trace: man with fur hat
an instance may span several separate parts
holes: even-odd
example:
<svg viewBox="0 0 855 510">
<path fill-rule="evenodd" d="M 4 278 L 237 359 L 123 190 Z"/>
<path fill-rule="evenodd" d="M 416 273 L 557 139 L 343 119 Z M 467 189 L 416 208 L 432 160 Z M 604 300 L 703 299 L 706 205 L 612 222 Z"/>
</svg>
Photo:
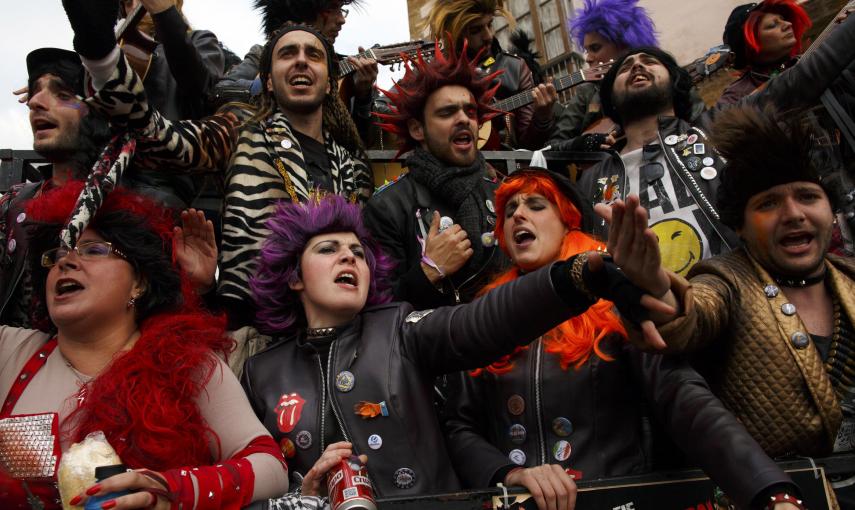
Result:
<svg viewBox="0 0 855 510">
<path fill-rule="evenodd" d="M 262 55 L 261 75 L 266 91 L 251 109 L 230 105 L 206 120 L 170 122 L 149 106 L 142 86 L 115 43 L 109 15 L 100 15 L 104 0 L 63 2 L 75 33 L 74 44 L 92 75 L 96 94 L 87 101 L 89 105 L 107 114 L 113 123 L 128 127 L 137 140 L 137 165 L 150 169 L 161 168 L 224 172 L 225 192 L 218 300 L 228 312 L 232 328 L 252 324 L 255 315 L 248 280 L 255 268 L 255 257 L 269 231 L 265 223 L 278 200 L 306 201 L 315 190 L 343 195 L 355 201 L 366 201 L 373 190 L 373 179 L 353 123 L 336 96 L 337 82 L 330 74 L 332 50 L 325 37 L 312 27 L 304 25 L 286 25 L 271 36 Z"/>
<path fill-rule="evenodd" d="M 642 207 L 649 211 L 652 228 L 659 238 L 665 267 L 683 276 L 700 260 L 729 251 L 738 245 L 738 240 L 730 228 L 721 221 L 721 214 L 715 204 L 720 182 L 719 173 L 725 161 L 715 150 L 712 142 L 706 138 L 715 134 L 715 127 L 710 125 L 720 111 L 713 109 L 691 120 L 690 77 L 669 54 L 657 48 L 646 47 L 633 49 L 618 58 L 602 81 L 600 91 L 604 114 L 620 124 L 626 136 L 609 153 L 608 159 L 586 170 L 580 178 L 580 186 L 594 203 L 610 203 L 631 193 L 639 195 Z M 762 92 L 746 97 L 743 101 L 763 106 L 773 104 L 783 110 L 815 104 L 823 92 L 855 59 L 855 19 L 846 19 L 813 53 L 772 81 Z M 609 233 L 601 222 L 595 229 L 603 238 Z"/>
<path fill-rule="evenodd" d="M 484 75 L 502 71 L 497 80 L 499 84 L 495 99 L 503 99 L 524 91 L 532 90 L 533 102 L 512 112 L 509 125 L 498 117 L 492 125 L 501 127 L 497 135 L 505 147 L 536 150 L 543 147 L 553 128 L 553 107 L 558 97 L 554 86 L 550 83 L 535 86 L 531 71 L 523 59 L 504 51 L 497 40 L 492 25 L 495 16 L 503 16 L 509 23 L 514 24 L 514 19 L 505 6 L 505 0 L 437 0 L 433 5 L 426 20 L 432 38 L 445 41 L 445 48 L 464 48 L 464 40 L 468 42 L 467 50 L 469 59 L 474 61 Z M 505 129 L 512 124 L 513 130 Z"/>
<path fill-rule="evenodd" d="M 349 10 L 359 5 L 359 0 L 254 0 L 255 7 L 262 15 L 262 28 L 268 37 L 286 22 L 299 23 L 313 26 L 333 44 L 346 21 Z M 352 97 L 343 98 L 351 114 L 361 133 L 369 133 L 371 124 L 371 109 L 374 96 L 373 87 L 378 74 L 378 66 L 374 59 L 362 57 L 346 57 L 335 54 L 335 60 L 347 58 L 354 67 L 354 73 L 346 77 L 340 88 L 352 92 Z M 241 94 L 247 93 L 255 95 L 261 92 L 262 84 L 258 77 L 263 45 L 254 45 L 247 54 L 242 62 L 229 71 L 217 87 L 225 96 L 232 95 L 236 89 Z M 360 53 L 365 50 L 360 46 Z"/>
<path fill-rule="evenodd" d="M 635 196 L 597 211 L 611 219 L 609 251 L 629 278 L 652 294 L 674 304 L 679 313 L 654 318 L 670 352 L 694 352 L 697 365 L 716 394 L 737 417 L 771 457 L 794 455 L 814 457 L 855 450 L 855 384 L 851 375 L 855 362 L 855 262 L 828 253 L 836 205 L 816 165 L 814 135 L 797 115 L 745 106 L 724 111 L 716 123 L 714 143 L 727 162 L 723 169 L 717 203 L 722 222 L 738 233 L 742 245 L 731 253 L 700 262 L 689 272 L 689 282 L 661 268 L 656 234 L 647 227 L 647 215 Z M 842 509 L 855 506 L 854 472 L 848 480 L 832 480 Z"/>
</svg>

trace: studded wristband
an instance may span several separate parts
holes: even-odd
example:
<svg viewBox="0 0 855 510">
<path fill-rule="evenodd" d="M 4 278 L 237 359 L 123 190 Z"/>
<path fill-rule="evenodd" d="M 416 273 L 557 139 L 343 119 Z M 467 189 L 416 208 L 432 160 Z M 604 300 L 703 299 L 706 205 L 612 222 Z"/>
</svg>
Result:
<svg viewBox="0 0 855 510">
<path fill-rule="evenodd" d="M 576 289 L 585 294 L 589 298 L 594 301 L 599 300 L 596 296 L 592 294 L 585 284 L 583 276 L 583 272 L 588 260 L 588 256 L 586 251 L 575 256 L 570 268 L 571 279 Z"/>
</svg>

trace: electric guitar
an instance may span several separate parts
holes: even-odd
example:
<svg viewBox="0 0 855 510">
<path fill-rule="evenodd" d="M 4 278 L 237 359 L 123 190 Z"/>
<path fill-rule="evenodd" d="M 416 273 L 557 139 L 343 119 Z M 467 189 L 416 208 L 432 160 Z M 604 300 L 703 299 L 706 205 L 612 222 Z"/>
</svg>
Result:
<svg viewBox="0 0 855 510">
<path fill-rule="evenodd" d="M 612 65 L 612 61 L 586 69 L 581 69 L 552 80 L 555 89 L 559 92 L 586 82 L 599 81 Z M 493 129 L 493 122 L 504 122 L 507 129 L 511 128 L 509 115 L 500 115 L 489 122 L 485 122 L 479 129 L 478 148 L 482 150 L 499 150 L 501 143 L 497 130 Z M 534 102 L 531 88 L 504 99 L 495 101 L 491 106 L 497 110 L 508 113 Z"/>
</svg>

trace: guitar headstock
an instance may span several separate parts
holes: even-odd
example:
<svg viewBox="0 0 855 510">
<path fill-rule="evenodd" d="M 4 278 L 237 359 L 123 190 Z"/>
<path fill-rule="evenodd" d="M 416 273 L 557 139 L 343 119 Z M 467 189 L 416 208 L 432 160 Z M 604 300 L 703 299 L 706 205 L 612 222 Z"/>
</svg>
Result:
<svg viewBox="0 0 855 510">
<path fill-rule="evenodd" d="M 404 57 L 409 58 L 416 58 L 420 52 L 426 58 L 431 58 L 435 51 L 435 45 L 433 41 L 417 40 L 404 43 L 382 46 L 370 48 L 379 64 L 391 65 L 400 63 L 404 61 Z"/>
<path fill-rule="evenodd" d="M 602 62 L 595 66 L 580 70 L 584 81 L 600 81 L 609 70 L 614 63 L 613 58 L 607 62 Z"/>
</svg>

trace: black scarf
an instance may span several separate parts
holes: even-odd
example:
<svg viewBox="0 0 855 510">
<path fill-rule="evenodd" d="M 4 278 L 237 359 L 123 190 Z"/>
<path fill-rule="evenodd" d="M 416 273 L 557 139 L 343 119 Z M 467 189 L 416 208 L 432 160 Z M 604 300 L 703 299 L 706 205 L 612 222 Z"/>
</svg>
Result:
<svg viewBox="0 0 855 510">
<path fill-rule="evenodd" d="M 474 193 L 479 181 L 485 174 L 486 162 L 479 151 L 477 160 L 471 165 L 466 167 L 446 166 L 430 153 L 418 147 L 408 157 L 406 163 L 412 178 L 429 189 L 432 195 L 453 206 L 456 210 L 453 218 L 467 234 L 473 249 L 473 255 L 464 267 L 472 267 L 477 268 L 483 253 L 483 246 L 481 241 L 482 213 L 479 197 Z"/>
</svg>

